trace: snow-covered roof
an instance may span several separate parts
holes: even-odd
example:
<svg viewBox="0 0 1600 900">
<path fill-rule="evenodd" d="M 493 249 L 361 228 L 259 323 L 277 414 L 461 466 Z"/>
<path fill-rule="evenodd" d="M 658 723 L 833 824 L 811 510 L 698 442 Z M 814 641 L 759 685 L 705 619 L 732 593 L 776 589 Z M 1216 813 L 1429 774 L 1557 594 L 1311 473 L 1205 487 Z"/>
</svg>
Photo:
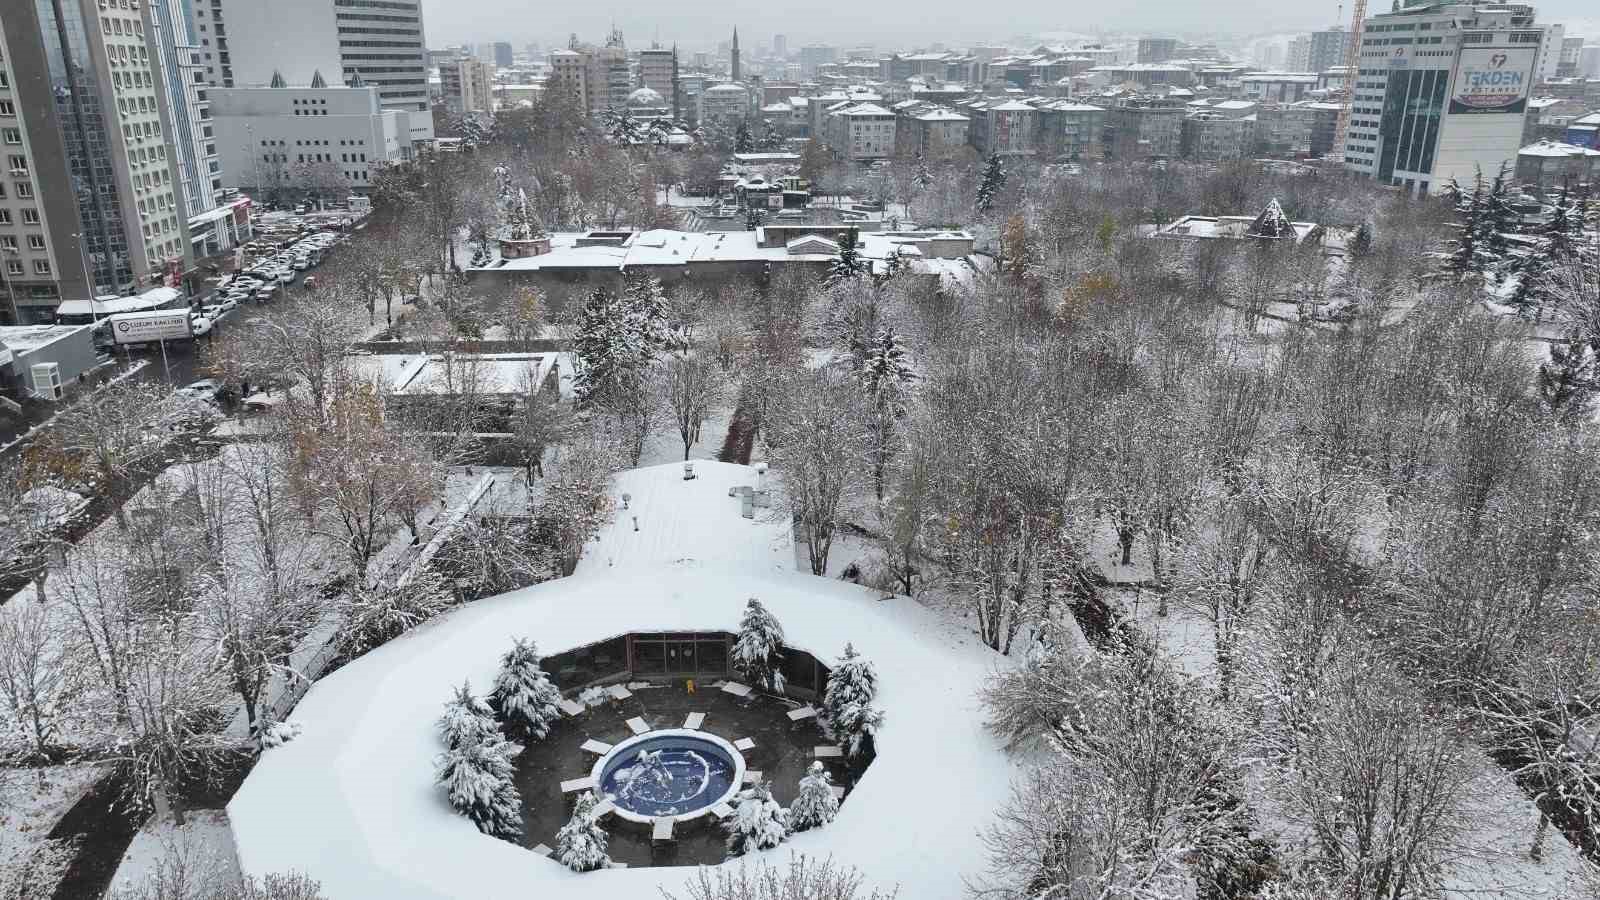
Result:
<svg viewBox="0 0 1600 900">
<path fill-rule="evenodd" d="M 466 605 L 350 663 L 315 684 L 293 712 L 302 734 L 263 755 L 227 807 L 241 868 L 248 874 L 302 871 L 333 897 L 382 897 L 388 900 L 509 900 L 531 896 L 600 900 L 630 900 L 659 894 L 658 886 L 681 896 L 700 870 L 692 866 L 618 869 L 579 874 L 519 846 L 487 837 L 451 809 L 434 781 L 439 707 L 464 679 L 481 688 L 491 683 L 513 636 L 532 636 L 547 655 L 633 631 L 735 630 L 747 599 L 758 597 L 783 625 L 786 644 L 831 661 L 849 641 L 876 669 L 885 721 L 876 736 L 877 755 L 828 826 L 792 836 L 773 862 L 793 851 L 859 869 L 869 884 L 922 900 L 957 900 L 989 863 L 986 846 L 972 836 L 1006 802 L 1017 766 L 987 727 L 973 688 L 1009 663 L 913 600 L 795 571 L 793 554 L 780 562 L 769 541 L 787 546 L 787 528 L 766 510 L 744 520 L 726 487 L 755 481 L 752 469 L 699 462 L 696 481 L 683 481 L 679 464 L 619 475 L 610 496 L 631 493 L 630 506 L 585 554 L 577 575 Z M 731 544 L 740 547 L 731 563 L 719 557 Z"/>
<path fill-rule="evenodd" d="M 68 337 L 92 325 L 47 325 L 0 326 L 0 348 L 7 348 L 15 352 L 28 353 Z"/>
<path fill-rule="evenodd" d="M 891 111 L 874 103 L 869 102 L 836 111 L 835 115 L 855 116 L 876 116 L 885 117 L 894 115 Z"/>
<path fill-rule="evenodd" d="M 163 309 L 183 297 L 176 288 L 156 287 L 137 295 L 121 297 L 97 297 L 92 300 L 65 300 L 57 307 L 56 314 L 60 316 L 87 316 L 92 315 L 103 316 L 119 313 Z"/>
<path fill-rule="evenodd" d="M 1600 157 L 1600 151 L 1572 144 L 1561 142 L 1543 140 L 1522 148 L 1519 152 L 1519 156 L 1555 158 L 1591 157 Z"/>
<path fill-rule="evenodd" d="M 505 354 L 456 354 L 448 359 L 441 355 L 429 355 L 422 365 L 414 367 L 402 385 L 391 391 L 396 396 L 458 395 L 494 396 L 526 394 L 531 388 L 541 385 L 556 361 L 556 354 L 509 353 Z"/>
<path fill-rule="evenodd" d="M 921 121 L 969 121 L 969 117 L 948 109 L 937 109 L 916 115 L 915 118 Z"/>
</svg>

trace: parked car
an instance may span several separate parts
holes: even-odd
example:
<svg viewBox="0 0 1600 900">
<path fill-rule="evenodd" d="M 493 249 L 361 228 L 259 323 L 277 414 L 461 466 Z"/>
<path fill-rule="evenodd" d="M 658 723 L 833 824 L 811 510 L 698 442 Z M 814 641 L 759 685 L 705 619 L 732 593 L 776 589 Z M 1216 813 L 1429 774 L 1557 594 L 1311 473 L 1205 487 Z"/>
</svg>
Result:
<svg viewBox="0 0 1600 900">
<path fill-rule="evenodd" d="M 207 304 L 201 308 L 200 312 L 202 317 L 210 320 L 214 323 L 224 315 L 227 311 L 219 304 Z"/>
<path fill-rule="evenodd" d="M 191 331 L 194 337 L 201 337 L 207 335 L 212 330 L 213 324 L 211 319 L 202 315 L 193 315 L 191 318 Z"/>
<path fill-rule="evenodd" d="M 218 305 L 223 313 L 232 312 L 238 305 L 238 301 L 235 297 L 230 295 L 221 299 L 217 305 Z"/>
<path fill-rule="evenodd" d="M 178 393 L 213 400 L 220 398 L 224 391 L 223 383 L 217 379 L 209 378 L 199 380 L 178 389 Z"/>
</svg>

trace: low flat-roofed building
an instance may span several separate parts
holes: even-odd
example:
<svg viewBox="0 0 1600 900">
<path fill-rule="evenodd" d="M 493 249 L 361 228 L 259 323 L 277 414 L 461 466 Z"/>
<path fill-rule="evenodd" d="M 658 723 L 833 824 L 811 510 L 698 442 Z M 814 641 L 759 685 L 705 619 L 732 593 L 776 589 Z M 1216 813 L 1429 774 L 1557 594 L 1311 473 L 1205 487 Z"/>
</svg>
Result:
<svg viewBox="0 0 1600 900">
<path fill-rule="evenodd" d="M 28 398 L 58 400 L 100 364 L 94 346 L 92 325 L 26 325 L 22 326 L 0 326 L 0 393 L 18 401 Z"/>
</svg>

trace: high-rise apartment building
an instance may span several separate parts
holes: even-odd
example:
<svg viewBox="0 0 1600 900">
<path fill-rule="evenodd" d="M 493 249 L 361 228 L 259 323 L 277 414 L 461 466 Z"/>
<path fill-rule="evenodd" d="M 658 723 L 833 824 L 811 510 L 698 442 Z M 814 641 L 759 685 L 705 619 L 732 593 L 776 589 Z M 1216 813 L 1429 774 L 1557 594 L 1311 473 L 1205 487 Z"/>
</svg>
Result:
<svg viewBox="0 0 1600 900">
<path fill-rule="evenodd" d="M 578 49 L 559 49 L 551 52 L 548 59 L 551 70 L 547 83 L 547 90 L 566 93 L 583 109 L 587 111 L 590 107 L 588 78 L 590 69 L 589 51 Z"/>
<path fill-rule="evenodd" d="M 639 52 L 638 61 L 638 86 L 645 87 L 655 91 L 670 101 L 674 90 L 674 71 L 676 64 L 676 55 L 673 49 L 654 46 Z"/>
<path fill-rule="evenodd" d="M 1320 73 L 1334 67 L 1344 65 L 1350 34 L 1341 26 L 1336 26 L 1330 29 L 1310 33 L 1305 71 Z"/>
<path fill-rule="evenodd" d="M 210 121 L 204 63 L 189 7 L 194 0 L 144 0 L 149 9 L 158 72 L 166 84 L 165 94 L 186 215 L 192 219 L 218 207 L 223 187 L 215 142 Z"/>
<path fill-rule="evenodd" d="M 1361 44 L 1353 105 L 1344 150 L 1345 166 L 1420 195 L 1439 192 L 1453 179 L 1467 182 L 1479 171 L 1493 175 L 1504 164 L 1514 164 L 1522 141 L 1524 121 L 1536 77 L 1545 29 L 1535 24 L 1532 6 L 1451 2 L 1415 2 L 1411 5 L 1368 18 Z"/>
<path fill-rule="evenodd" d="M 443 63 L 440 67 L 441 83 L 444 102 L 450 113 L 457 116 L 469 113 L 491 113 L 493 109 L 493 94 L 495 66 L 478 58 L 460 57 Z"/>
<path fill-rule="evenodd" d="M 510 68 L 514 63 L 514 55 L 512 45 L 508 42 L 494 42 L 493 47 L 493 64 L 500 68 Z"/>
<path fill-rule="evenodd" d="M 267 86 L 278 73 L 288 84 L 309 84 L 319 72 L 327 81 L 349 83 L 358 73 L 363 84 L 378 88 L 384 108 L 407 112 L 413 141 L 430 141 L 434 138 L 428 93 L 426 51 L 420 0 L 191 0 L 209 83 L 221 87 Z"/>
<path fill-rule="evenodd" d="M 151 10 L 142 3 L 57 0 L 34 3 L 8 3 L 0 20 L 0 293 L 0 308 L 7 318 L 26 323 L 49 321 L 61 299 L 83 299 L 183 275 L 192 260 L 165 79 L 158 67 Z"/>
<path fill-rule="evenodd" d="M 1287 47 L 1285 65 L 1288 72 L 1304 72 L 1311 71 L 1311 41 L 1309 36 L 1301 36 L 1290 40 Z"/>
</svg>

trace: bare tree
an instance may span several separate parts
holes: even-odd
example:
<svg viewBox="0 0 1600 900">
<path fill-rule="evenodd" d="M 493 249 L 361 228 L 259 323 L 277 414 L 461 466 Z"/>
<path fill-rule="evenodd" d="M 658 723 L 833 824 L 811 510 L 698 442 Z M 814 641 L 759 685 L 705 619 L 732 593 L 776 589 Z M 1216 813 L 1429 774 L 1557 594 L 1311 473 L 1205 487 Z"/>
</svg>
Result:
<svg viewBox="0 0 1600 900">
<path fill-rule="evenodd" d="M 793 855 L 787 868 L 760 864 L 753 869 L 743 864 L 736 871 L 728 866 L 716 867 L 714 876 L 709 868 L 701 868 L 696 878 L 688 883 L 686 900 L 893 900 L 899 892 L 882 893 L 876 889 L 865 893 L 860 875 L 854 870 L 837 866 L 830 860 L 815 862 L 802 855 Z M 663 888 L 661 893 L 666 900 L 681 900 Z"/>
<path fill-rule="evenodd" d="M 532 508 L 543 541 L 556 548 L 562 575 L 572 574 L 584 547 L 616 514 L 616 502 L 611 491 L 611 477 L 621 466 L 622 452 L 615 437 L 591 420 L 579 424 L 557 460 L 553 476 L 546 481 L 544 496 Z"/>
<path fill-rule="evenodd" d="M 243 703 L 251 736 L 258 739 L 270 722 L 263 704 L 270 699 L 264 695 L 274 676 L 287 680 L 299 677 L 289 666 L 290 656 L 319 616 L 316 595 L 285 579 L 276 584 L 248 581 L 224 565 L 206 580 L 196 600 L 200 632 L 213 647 L 224 676 Z"/>
<path fill-rule="evenodd" d="M 825 575 L 834 534 L 849 512 L 853 491 L 863 483 L 867 436 L 855 408 L 860 396 L 853 379 L 827 368 L 794 376 L 775 398 L 767 433 L 773 466 L 781 485 L 781 508 L 792 516 L 806 542 L 812 574 Z"/>
<path fill-rule="evenodd" d="M 688 461 L 691 448 L 699 441 L 702 425 L 712 409 L 721 399 L 723 388 L 721 372 L 712 360 L 700 353 L 687 351 L 670 355 L 664 365 L 664 379 L 667 402 L 684 445 L 684 459 Z"/>
<path fill-rule="evenodd" d="M 1249 497 L 1231 497 L 1218 502 L 1207 517 L 1209 524 L 1180 547 L 1176 582 L 1172 587 L 1183 604 L 1205 616 L 1213 629 L 1219 693 L 1224 704 L 1232 698 L 1243 630 L 1250 626 L 1263 593 L 1271 589 L 1268 567 L 1270 547 L 1267 535 L 1258 527 Z"/>
<path fill-rule="evenodd" d="M 173 406 L 165 387 L 130 379 L 114 383 L 62 411 L 35 447 L 41 466 L 68 484 L 83 483 L 108 495 L 118 525 L 126 531 L 128 524 L 123 505 L 129 494 L 134 473 L 142 466 L 152 463 L 165 448 L 167 434 L 162 423 Z"/>
<path fill-rule="evenodd" d="M 68 636 L 61 623 L 42 599 L 17 598 L 0 607 L 0 711 L 27 734 L 34 754 L 41 759 L 48 758 L 68 703 L 78 689 L 78 666 L 70 656 Z"/>
</svg>

